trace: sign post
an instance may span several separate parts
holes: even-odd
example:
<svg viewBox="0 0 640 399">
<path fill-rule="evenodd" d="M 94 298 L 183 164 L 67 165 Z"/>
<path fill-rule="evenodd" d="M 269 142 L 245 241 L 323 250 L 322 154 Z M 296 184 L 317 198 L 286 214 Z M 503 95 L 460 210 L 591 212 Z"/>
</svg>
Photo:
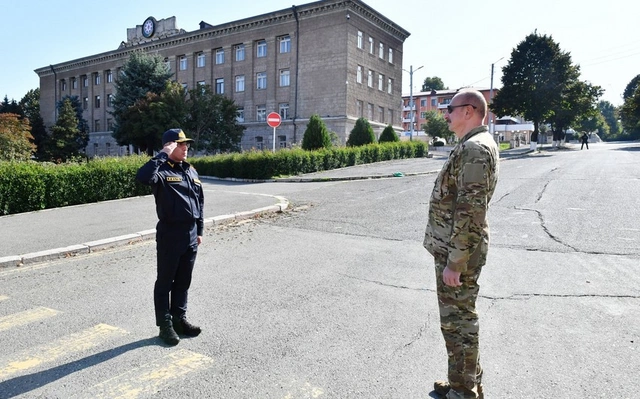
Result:
<svg viewBox="0 0 640 399">
<path fill-rule="evenodd" d="M 269 126 L 273 128 L 273 134 L 272 151 L 275 152 L 276 127 L 277 128 L 281 123 L 281 118 L 279 114 L 275 112 L 272 112 L 267 115 L 267 123 Z"/>
</svg>

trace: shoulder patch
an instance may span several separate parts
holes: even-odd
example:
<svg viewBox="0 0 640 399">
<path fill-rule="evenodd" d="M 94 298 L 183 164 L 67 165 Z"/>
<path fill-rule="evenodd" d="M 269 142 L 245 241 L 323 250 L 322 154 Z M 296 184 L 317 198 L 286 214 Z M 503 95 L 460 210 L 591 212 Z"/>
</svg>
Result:
<svg viewBox="0 0 640 399">
<path fill-rule="evenodd" d="M 466 163 L 463 168 L 463 175 L 462 175 L 464 183 L 479 183 L 484 181 L 484 166 L 481 164 Z"/>
</svg>

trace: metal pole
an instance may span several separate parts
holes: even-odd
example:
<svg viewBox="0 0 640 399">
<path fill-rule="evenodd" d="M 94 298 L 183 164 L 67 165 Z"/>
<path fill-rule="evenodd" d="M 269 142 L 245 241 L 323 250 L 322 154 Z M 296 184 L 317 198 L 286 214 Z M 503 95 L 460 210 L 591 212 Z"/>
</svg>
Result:
<svg viewBox="0 0 640 399">
<path fill-rule="evenodd" d="M 491 64 L 491 72 L 490 87 L 489 102 L 490 106 L 492 104 L 493 92 L 493 87 L 494 67 L 495 63 L 496 63 L 504 58 L 505 57 L 503 57 Z M 489 130 L 493 137 L 494 134 L 494 120 L 495 116 L 492 111 L 489 114 Z M 500 140 L 496 140 L 497 142 Z M 495 136 L 494 139 L 495 141 Z"/>
<path fill-rule="evenodd" d="M 414 128 L 413 125 L 413 93 L 412 95 L 413 89 L 413 68 L 411 64 L 409 74 L 410 72 L 410 100 L 409 104 L 410 110 L 410 122 L 409 120 L 410 126 L 410 141 L 412 141 Z"/>
<path fill-rule="evenodd" d="M 272 146 L 272 150 L 275 154 L 275 145 L 276 131 L 276 127 L 273 127 L 273 135 Z"/>
</svg>

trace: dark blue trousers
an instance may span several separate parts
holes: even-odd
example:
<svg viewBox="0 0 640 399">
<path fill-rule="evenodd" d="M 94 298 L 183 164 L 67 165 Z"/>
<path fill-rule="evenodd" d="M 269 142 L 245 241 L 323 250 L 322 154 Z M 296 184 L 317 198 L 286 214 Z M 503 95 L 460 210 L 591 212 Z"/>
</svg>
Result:
<svg viewBox="0 0 640 399">
<path fill-rule="evenodd" d="M 195 221 L 193 224 L 169 225 L 158 223 L 156 239 L 157 245 L 157 277 L 154 288 L 154 301 L 156 324 L 159 326 L 171 320 L 172 316 L 176 318 L 183 318 L 187 310 L 188 292 L 191 283 L 193 269 L 197 254 L 197 235 Z"/>
</svg>

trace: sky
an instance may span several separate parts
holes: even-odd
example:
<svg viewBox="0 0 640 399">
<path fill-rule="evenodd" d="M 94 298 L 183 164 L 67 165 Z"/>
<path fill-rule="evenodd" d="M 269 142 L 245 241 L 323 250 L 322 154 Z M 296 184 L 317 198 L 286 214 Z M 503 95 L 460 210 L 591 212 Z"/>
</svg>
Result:
<svg viewBox="0 0 640 399">
<path fill-rule="evenodd" d="M 403 94 L 409 94 L 411 77 L 408 71 L 413 67 L 413 93 L 419 92 L 425 77 L 439 77 L 450 90 L 468 86 L 488 89 L 491 85 L 491 66 L 494 65 L 493 88 L 501 87 L 502 68 L 506 65 L 514 48 L 534 31 L 551 36 L 561 49 L 571 54 L 573 63 L 581 66 L 581 79 L 606 90 L 601 98 L 617 106 L 622 104 L 622 94 L 626 86 L 640 71 L 640 32 L 636 19 L 640 12 L 640 2 L 625 0 L 591 1 L 573 0 L 540 0 L 525 2 L 506 0 L 471 1 L 467 0 L 365 0 L 364 2 L 410 33 L 403 48 Z M 121 41 L 126 41 L 126 30 L 140 24 L 149 16 L 159 19 L 175 16 L 178 27 L 187 31 L 197 30 L 201 21 L 216 25 L 308 3 L 312 1 L 272 0 L 223 2 L 219 0 L 182 0 L 178 1 L 154 0 L 111 0 L 107 2 L 92 2 L 84 0 L 0 0 L 0 7 L 3 24 L 3 37 L 0 45 L 3 61 L 0 65 L 0 97 L 19 100 L 30 90 L 39 87 L 39 79 L 34 69 L 117 49 Z"/>
</svg>

